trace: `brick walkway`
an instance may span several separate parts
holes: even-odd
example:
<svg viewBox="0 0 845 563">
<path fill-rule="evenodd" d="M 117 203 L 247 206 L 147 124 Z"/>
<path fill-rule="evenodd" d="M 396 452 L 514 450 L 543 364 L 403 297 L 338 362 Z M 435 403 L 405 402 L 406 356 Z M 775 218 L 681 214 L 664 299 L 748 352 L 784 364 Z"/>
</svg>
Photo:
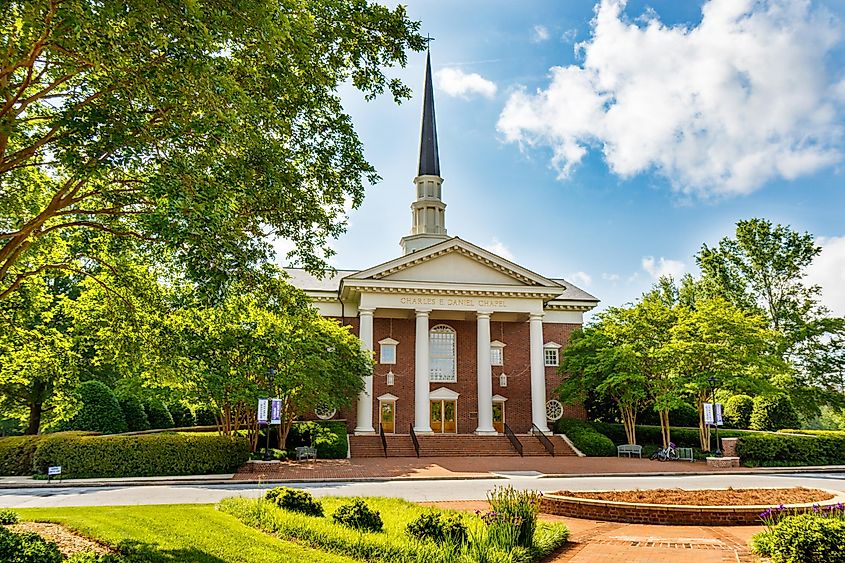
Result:
<svg viewBox="0 0 845 563">
<path fill-rule="evenodd" d="M 240 480 L 308 480 L 378 478 L 486 477 L 496 472 L 519 471 L 534 471 L 545 474 L 580 474 L 585 475 L 608 474 L 679 472 L 694 472 L 709 471 L 704 462 L 660 462 L 643 459 L 579 457 L 566 456 L 562 457 L 438 457 L 418 458 L 412 457 L 374 458 L 360 458 L 295 462 L 248 463 L 233 478 Z M 716 473 L 720 470 L 709 470 Z"/>
<path fill-rule="evenodd" d="M 541 520 L 563 522 L 569 527 L 571 533 L 569 546 L 543 563 L 682 563 L 751 563 L 756 560 L 747 547 L 751 536 L 763 528 L 755 526 L 724 527 L 668 526 L 629 524 L 584 520 L 546 515 L 541 515 Z M 437 506 L 462 510 L 488 510 L 487 502 L 456 501 L 431 503 Z"/>
</svg>

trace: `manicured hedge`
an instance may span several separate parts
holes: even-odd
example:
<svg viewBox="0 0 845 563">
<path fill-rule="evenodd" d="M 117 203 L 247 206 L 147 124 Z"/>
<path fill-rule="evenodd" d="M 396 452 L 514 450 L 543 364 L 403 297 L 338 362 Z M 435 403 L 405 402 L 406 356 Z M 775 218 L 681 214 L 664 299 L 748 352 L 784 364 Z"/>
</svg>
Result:
<svg viewBox="0 0 845 563">
<path fill-rule="evenodd" d="M 343 459 L 347 457 L 348 447 L 347 427 L 344 422 L 334 421 L 305 421 L 294 423 L 288 434 L 285 447 L 290 451 L 299 446 L 316 446 L 318 458 L 329 459 Z"/>
<path fill-rule="evenodd" d="M 593 424 L 579 420 L 562 418 L 554 423 L 553 428 L 554 432 L 564 434 L 570 439 L 577 449 L 588 456 L 616 456 L 616 448 L 614 444 L 608 437 L 597 431 Z"/>
<path fill-rule="evenodd" d="M 737 443 L 738 454 L 745 465 L 780 466 L 845 464 L 845 436 L 803 436 L 784 434 L 747 434 L 739 439 Z"/>
<path fill-rule="evenodd" d="M 845 437 L 845 431 L 841 430 L 828 430 L 806 429 L 801 430 L 797 429 L 782 429 L 778 431 L 779 433 L 794 434 L 804 434 L 809 435 L 822 436 Z"/>
<path fill-rule="evenodd" d="M 78 437 L 83 436 L 91 436 L 91 432 L 66 432 L 48 435 L 34 435 L 0 438 L 0 475 L 7 476 L 28 476 L 33 474 L 33 458 L 38 444 L 48 436 Z"/>
<path fill-rule="evenodd" d="M 37 474 L 45 474 L 48 466 L 61 464 L 64 477 L 119 477 L 229 473 L 235 470 L 249 458 L 249 447 L 247 439 L 210 435 L 155 434 L 135 436 L 71 436 L 53 435 L 44 437 L 38 444 L 33 457 L 33 468 Z"/>
</svg>

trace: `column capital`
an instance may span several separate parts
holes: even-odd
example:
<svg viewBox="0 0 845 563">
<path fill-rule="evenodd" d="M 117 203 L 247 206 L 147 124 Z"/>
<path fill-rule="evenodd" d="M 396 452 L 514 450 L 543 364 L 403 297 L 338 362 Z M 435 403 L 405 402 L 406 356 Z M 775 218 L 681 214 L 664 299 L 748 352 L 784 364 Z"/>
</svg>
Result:
<svg viewBox="0 0 845 563">
<path fill-rule="evenodd" d="M 369 307 L 359 307 L 358 309 L 359 315 L 373 315 L 375 310 L 375 308 Z"/>
<path fill-rule="evenodd" d="M 428 317 L 432 310 L 433 309 L 415 309 L 415 313 L 416 317 Z"/>
<path fill-rule="evenodd" d="M 532 321 L 542 321 L 544 317 L 544 313 L 529 313 L 529 320 Z"/>
<path fill-rule="evenodd" d="M 476 314 L 477 318 L 480 319 L 486 318 L 488 319 L 491 317 L 492 313 L 491 311 L 477 311 Z"/>
</svg>

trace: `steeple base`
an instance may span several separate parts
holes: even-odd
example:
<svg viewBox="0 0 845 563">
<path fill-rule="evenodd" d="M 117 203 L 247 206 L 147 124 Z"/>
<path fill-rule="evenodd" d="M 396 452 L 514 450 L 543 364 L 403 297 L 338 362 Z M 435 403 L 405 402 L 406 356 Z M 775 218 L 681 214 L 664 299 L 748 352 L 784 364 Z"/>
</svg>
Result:
<svg viewBox="0 0 845 563">
<path fill-rule="evenodd" d="M 402 246 L 404 255 L 432 246 L 450 238 L 448 235 L 442 234 L 420 234 L 406 236 L 401 239 L 400 244 Z"/>
</svg>

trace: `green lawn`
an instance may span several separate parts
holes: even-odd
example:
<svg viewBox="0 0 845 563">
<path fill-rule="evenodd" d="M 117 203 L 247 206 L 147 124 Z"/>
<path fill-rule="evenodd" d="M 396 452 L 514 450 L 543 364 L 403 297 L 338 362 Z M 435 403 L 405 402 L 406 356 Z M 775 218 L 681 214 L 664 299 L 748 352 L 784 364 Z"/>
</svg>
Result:
<svg viewBox="0 0 845 563">
<path fill-rule="evenodd" d="M 106 507 L 43 508 L 15 510 L 23 520 L 30 520 L 61 523 L 85 535 L 126 551 L 131 562 L 157 563 L 161 562 L 200 563 L 288 563 L 292 562 L 315 563 L 349 563 L 356 560 L 280 540 L 244 525 L 232 516 L 219 511 L 210 505 L 173 505 Z"/>
</svg>

